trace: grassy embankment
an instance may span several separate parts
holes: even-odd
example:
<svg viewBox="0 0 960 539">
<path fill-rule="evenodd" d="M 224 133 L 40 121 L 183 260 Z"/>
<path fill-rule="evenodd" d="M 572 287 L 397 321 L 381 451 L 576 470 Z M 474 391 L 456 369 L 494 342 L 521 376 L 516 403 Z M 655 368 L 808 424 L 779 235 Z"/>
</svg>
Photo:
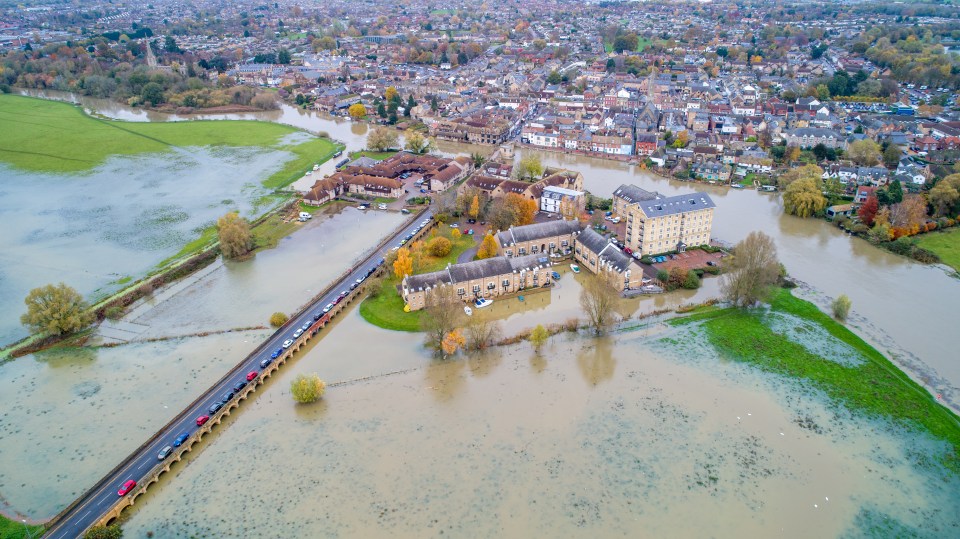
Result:
<svg viewBox="0 0 960 539">
<path fill-rule="evenodd" d="M 955 270 L 960 272 L 960 228 L 955 228 L 944 231 L 928 233 L 916 236 L 918 246 L 933 252 L 939 256 L 942 262 L 950 266 Z"/>
<path fill-rule="evenodd" d="M 158 123 L 108 121 L 90 117 L 78 107 L 69 104 L 13 95 L 1 95 L 0 100 L 0 118 L 7 129 L 0 130 L 0 160 L 22 169 L 50 173 L 68 173 L 89 170 L 103 163 L 109 156 L 164 152 L 179 147 L 204 146 L 258 146 L 267 149 L 289 152 L 294 155 L 281 169 L 262 181 L 264 187 L 276 190 L 292 183 L 314 164 L 328 160 L 339 147 L 329 139 L 317 138 L 291 143 L 284 141 L 285 137 L 300 131 L 291 127 L 267 122 L 206 120 Z M 202 249 L 216 241 L 215 227 L 209 227 L 176 254 L 162 262 L 161 266 Z M 271 202 L 279 203 L 289 195 L 281 195 Z"/>
<path fill-rule="evenodd" d="M 847 366 L 816 355 L 787 337 L 774 332 L 762 321 L 763 311 L 728 308 L 708 308 L 671 322 L 676 325 L 701 321 L 708 339 L 723 355 L 734 361 L 749 363 L 769 372 L 807 380 L 834 400 L 848 408 L 872 416 L 889 418 L 909 428 L 925 430 L 937 438 L 949 443 L 953 449 L 942 457 L 942 463 L 955 472 L 960 473 L 960 419 L 931 396 L 928 391 L 912 380 L 878 351 L 841 324 L 822 312 L 813 304 L 795 297 L 789 291 L 780 289 L 771 300 L 771 310 L 805 319 L 822 326 L 829 334 L 858 351 L 866 361 L 856 366 Z"/>
<path fill-rule="evenodd" d="M 420 331 L 420 312 L 416 311 L 408 313 L 403 311 L 405 303 L 397 290 L 400 280 L 393 275 L 392 268 L 387 267 L 388 276 L 384 278 L 382 289 L 378 295 L 365 298 L 360 305 L 359 314 L 368 322 L 381 328 L 399 331 L 415 332 Z M 444 257 L 425 256 L 421 269 L 416 273 L 427 273 L 445 268 L 448 263 L 455 264 L 459 255 L 477 244 L 473 236 L 464 235 L 454 241 L 450 254 Z"/>
<path fill-rule="evenodd" d="M 37 525 L 26 525 L 21 522 L 8 519 L 4 517 L 0 516 L 0 539 L 19 539 L 29 537 L 40 537 L 43 531 L 43 526 Z"/>
</svg>

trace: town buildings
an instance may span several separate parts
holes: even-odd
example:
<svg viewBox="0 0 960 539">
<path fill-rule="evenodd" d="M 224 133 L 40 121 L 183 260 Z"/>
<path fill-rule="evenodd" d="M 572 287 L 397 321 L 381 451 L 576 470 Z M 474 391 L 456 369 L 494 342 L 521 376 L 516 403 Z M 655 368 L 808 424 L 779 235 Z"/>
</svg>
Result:
<svg viewBox="0 0 960 539">
<path fill-rule="evenodd" d="M 626 254 L 607 238 L 588 228 L 576 237 L 574 245 L 574 258 L 582 267 L 607 279 L 621 292 L 638 289 L 643 285 L 643 270 L 632 257 Z"/>
<path fill-rule="evenodd" d="M 656 254 L 672 251 L 682 252 L 689 246 L 709 244 L 715 205 L 707 193 L 696 193 L 666 197 L 659 194 L 648 192 L 635 186 L 624 185 L 614 191 L 614 207 L 620 217 L 626 220 L 626 231 L 624 241 L 628 248 L 643 255 Z"/>
<path fill-rule="evenodd" d="M 401 284 L 401 295 L 410 310 L 418 310 L 423 308 L 429 300 L 430 291 L 440 286 L 449 286 L 453 288 L 457 297 L 466 302 L 479 298 L 492 298 L 544 286 L 550 284 L 551 272 L 549 260 L 545 255 L 528 255 L 513 257 L 501 256 L 459 264 L 451 265 L 440 271 L 404 277 Z"/>
<path fill-rule="evenodd" d="M 384 161 L 378 161 L 365 157 L 355 160 L 333 175 L 316 181 L 304 197 L 304 203 L 318 205 L 330 200 L 345 192 L 359 195 L 392 198 L 401 198 L 405 193 L 401 176 L 413 177 L 415 181 L 421 179 L 434 191 L 443 191 L 465 177 L 472 169 L 472 161 L 466 157 L 451 159 L 429 155 L 416 155 L 406 152 L 400 152 Z"/>
<path fill-rule="evenodd" d="M 582 228 L 578 220 L 558 220 L 513 227 L 507 230 L 499 232 L 496 236 L 499 247 L 499 253 L 507 257 L 521 257 L 529 255 L 565 255 L 571 252 L 574 240 L 580 233 Z"/>
</svg>

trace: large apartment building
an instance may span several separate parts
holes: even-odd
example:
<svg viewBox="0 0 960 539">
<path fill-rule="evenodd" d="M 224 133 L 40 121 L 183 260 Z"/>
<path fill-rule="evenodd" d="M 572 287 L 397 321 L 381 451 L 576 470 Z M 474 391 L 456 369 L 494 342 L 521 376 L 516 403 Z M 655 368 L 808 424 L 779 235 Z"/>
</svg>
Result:
<svg viewBox="0 0 960 539">
<path fill-rule="evenodd" d="M 709 244 L 715 205 L 707 193 L 694 193 L 669 197 L 647 192 L 633 186 L 622 186 L 614 192 L 614 205 L 620 217 L 626 220 L 625 244 L 634 251 L 644 255 L 676 251 L 682 252 L 689 246 Z"/>
</svg>

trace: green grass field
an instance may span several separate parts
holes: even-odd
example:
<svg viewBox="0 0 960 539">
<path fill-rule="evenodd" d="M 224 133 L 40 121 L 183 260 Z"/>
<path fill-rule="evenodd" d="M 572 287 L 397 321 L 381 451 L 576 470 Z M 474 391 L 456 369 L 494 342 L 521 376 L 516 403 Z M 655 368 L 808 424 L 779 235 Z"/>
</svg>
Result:
<svg viewBox="0 0 960 539">
<path fill-rule="evenodd" d="M 0 516 L 0 539 L 19 539 L 28 537 L 40 537 L 44 527 L 34 525 L 26 526 L 21 522 L 10 520 L 4 517 Z"/>
<path fill-rule="evenodd" d="M 955 270 L 960 272 L 960 228 L 954 228 L 946 231 L 928 233 L 917 236 L 917 244 L 918 246 L 936 253 L 944 263 L 950 266 Z"/>
<path fill-rule="evenodd" d="M 87 116 L 79 107 L 64 103 L 12 95 L 0 95 L 0 121 L 5 126 L 0 132 L 0 160 L 22 169 L 41 172 L 75 172 L 88 170 L 99 165 L 112 155 L 131 155 L 152 152 L 163 152 L 175 147 L 204 146 L 256 146 L 293 153 L 296 157 L 285 163 L 283 168 L 261 182 L 267 188 L 278 188 L 287 185 L 299 177 L 314 164 L 328 160 L 339 147 L 328 139 L 316 138 L 288 144 L 283 141 L 286 136 L 300 131 L 291 127 L 267 122 L 251 121 L 221 121 L 207 120 L 157 123 L 108 121 Z"/>
<path fill-rule="evenodd" d="M 392 268 L 387 268 L 389 276 L 384 278 L 382 289 L 378 295 L 365 298 L 360 305 L 360 314 L 368 322 L 381 328 L 399 331 L 416 332 L 420 331 L 420 311 L 405 313 L 403 309 L 405 304 L 397 289 L 400 280 L 392 275 Z M 455 263 L 459 255 L 476 244 L 473 236 L 465 235 L 453 242 L 451 253 L 445 257 L 438 258 L 430 256 L 425 257 L 422 270 L 416 273 L 427 273 L 445 268 L 448 263 Z"/>
<path fill-rule="evenodd" d="M 821 311 L 813 304 L 795 297 L 787 290 L 779 289 L 772 298 L 770 310 L 801 318 L 822 326 L 829 334 L 859 352 L 865 360 L 861 365 L 850 366 L 813 354 L 802 345 L 773 331 L 762 319 L 763 311 L 728 308 L 708 308 L 672 322 L 677 325 L 701 321 L 709 342 L 730 360 L 751 364 L 766 371 L 807 381 L 847 408 L 871 416 L 886 417 L 905 426 L 924 430 L 952 445 L 952 451 L 943 456 L 943 463 L 955 472 L 960 472 L 960 420 L 947 408 L 937 403 L 931 395 L 879 352 L 844 326 Z"/>
<path fill-rule="evenodd" d="M 367 150 L 363 150 L 361 151 L 353 152 L 349 153 L 348 157 L 352 160 L 354 160 L 362 156 L 369 157 L 376 160 L 383 160 L 395 155 L 399 151 L 389 151 L 379 152 Z"/>
</svg>

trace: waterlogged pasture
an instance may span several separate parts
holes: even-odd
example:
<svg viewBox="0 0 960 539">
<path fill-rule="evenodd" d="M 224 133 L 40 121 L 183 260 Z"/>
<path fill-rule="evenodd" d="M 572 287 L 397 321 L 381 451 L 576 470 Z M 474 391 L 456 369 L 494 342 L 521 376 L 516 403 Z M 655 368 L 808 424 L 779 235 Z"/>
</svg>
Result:
<svg viewBox="0 0 960 539">
<path fill-rule="evenodd" d="M 838 407 L 822 392 L 741 363 L 725 361 L 698 327 L 643 326 L 605 338 L 564 335 L 553 337 L 540 356 L 524 344 L 445 361 L 428 358 L 408 334 L 371 328 L 354 311 L 291 368 L 280 373 L 249 407 L 135 506 L 124 527 L 130 536 L 203 537 L 292 535 L 346 537 L 634 536 L 861 536 L 894 529 L 920 535 L 947 535 L 960 524 L 953 508 L 960 493 L 958 475 L 945 473 L 931 457 L 943 451 L 943 442 L 879 418 L 868 419 Z M 294 406 L 288 391 L 291 377 L 315 370 L 331 382 L 392 371 L 398 373 L 330 387 L 323 401 L 313 406 Z M 294 462 L 294 466 L 270 466 L 269 462 Z M 237 484 L 256 484 L 256 489 L 236 489 Z"/>
<path fill-rule="evenodd" d="M 131 277 L 138 277 L 177 252 L 228 211 L 238 210 L 244 215 L 259 213 L 257 203 L 268 191 L 259 183 L 291 157 L 285 152 L 246 148 L 188 148 L 163 154 L 115 157 L 91 171 L 80 174 L 52 174 L 20 171 L 0 163 L 0 223 L 5 231 L 0 237 L 0 320 L 0 343 L 7 344 L 28 333 L 19 323 L 23 299 L 31 288 L 63 280 L 89 298 L 113 291 Z"/>
</svg>

